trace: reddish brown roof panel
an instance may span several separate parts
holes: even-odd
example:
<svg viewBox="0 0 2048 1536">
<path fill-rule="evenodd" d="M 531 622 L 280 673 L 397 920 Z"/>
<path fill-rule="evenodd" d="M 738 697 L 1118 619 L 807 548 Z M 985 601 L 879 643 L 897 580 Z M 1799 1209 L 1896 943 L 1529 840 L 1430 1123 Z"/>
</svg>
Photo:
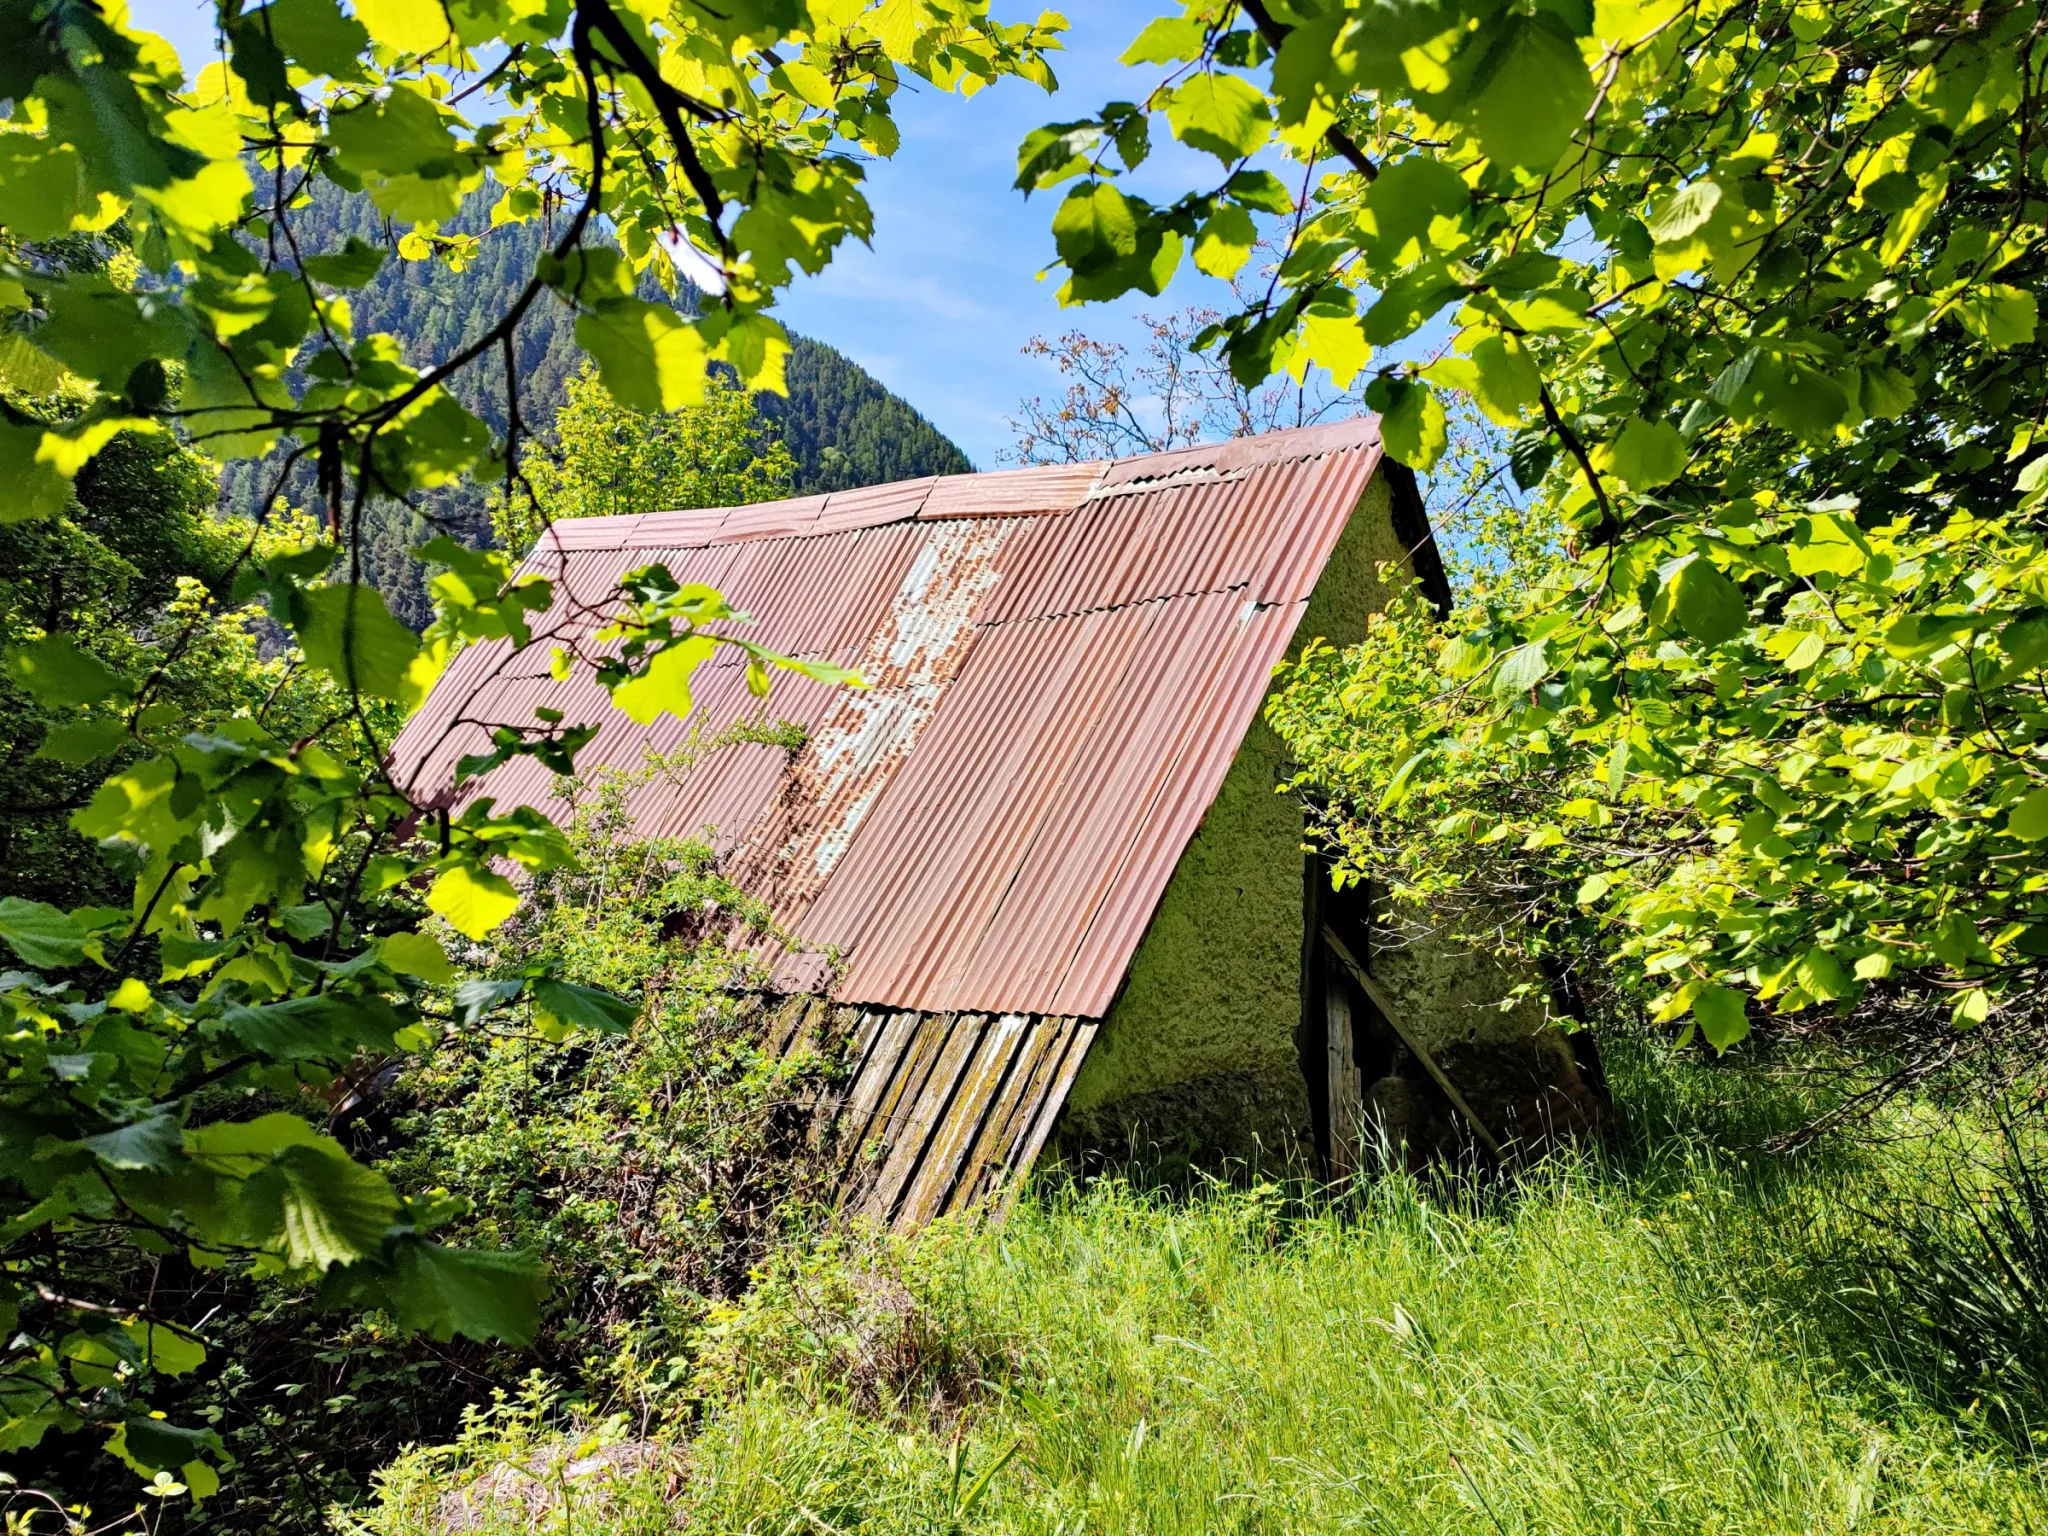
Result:
<svg viewBox="0 0 2048 1536">
<path fill-rule="evenodd" d="M 633 725 L 583 670 L 564 683 L 548 675 L 549 646 L 480 645 L 459 656 L 393 748 L 400 779 L 430 797 L 498 723 L 532 724 L 537 706 L 601 727 L 579 763 L 629 768 L 747 718 L 795 721 L 807 735 L 800 752 L 749 744 L 721 747 L 633 787 L 629 805 L 642 835 L 710 836 L 733 876 L 771 902 L 787 929 L 843 958 L 833 995 L 846 1004 L 930 1012 L 1096 1019 L 1106 1014 L 1172 871 L 1216 793 L 1339 533 L 1380 461 L 1376 422 L 1361 420 L 1127 460 L 919 480 L 757 506 L 557 523 L 528 564 L 558 579 L 558 604 L 535 631 L 593 628 L 626 570 L 660 561 L 681 581 L 710 583 L 753 619 L 743 632 L 774 648 L 858 668 L 872 686 L 853 691 L 780 675 L 766 704 L 748 693 L 737 655 L 699 668 L 691 721 Z M 466 790 L 555 811 L 547 772 L 520 759 Z M 966 1077 L 978 1094 L 998 1068 L 993 1055 Z M 792 955 L 782 973 L 810 975 L 816 964 Z"/>
</svg>

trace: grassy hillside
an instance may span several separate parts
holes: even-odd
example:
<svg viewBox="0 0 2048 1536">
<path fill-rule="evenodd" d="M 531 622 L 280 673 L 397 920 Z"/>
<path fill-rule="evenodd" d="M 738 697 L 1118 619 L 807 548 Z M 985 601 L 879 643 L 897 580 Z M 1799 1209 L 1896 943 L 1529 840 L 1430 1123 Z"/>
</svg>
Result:
<svg viewBox="0 0 2048 1536">
<path fill-rule="evenodd" d="M 913 409 L 834 348 L 802 336 L 793 338 L 785 397 L 761 396 L 762 411 L 776 421 L 798 465 L 794 490 L 800 494 L 881 483 L 923 474 L 967 472 L 972 467 L 963 452 Z M 476 259 L 459 273 L 446 261 L 402 261 L 392 254 L 372 282 L 349 295 L 357 331 L 396 334 L 416 356 L 445 356 L 502 314 L 549 237 L 547 224 L 536 222 L 486 232 Z M 482 489 L 466 482 L 421 494 L 416 515 L 394 504 L 377 507 L 365 552 L 367 568 L 397 614 L 418 627 L 429 617 L 420 571 L 408 551 L 424 539 L 429 523 L 478 545 L 489 537 Z M 545 435 L 583 356 L 572 340 L 573 316 L 564 305 L 545 299 L 531 308 L 516 337 L 516 363 L 523 386 L 522 410 L 527 426 Z M 385 222 L 370 203 L 323 182 L 293 228 L 308 256 L 339 247 L 351 235 L 380 245 L 387 241 Z M 458 379 L 454 393 L 500 432 L 507 420 L 503 361 L 494 355 Z M 272 486 L 282 455 L 233 465 L 222 476 L 223 507 L 244 515 L 252 513 Z M 474 195 L 453 230 L 487 231 L 492 188 Z M 309 462 L 291 480 L 287 495 L 302 501 L 312 496 L 313 470 Z M 676 302 L 689 308 L 697 296 L 685 287 Z M 657 299 L 661 291 L 650 277 L 642 296 Z"/>
<path fill-rule="evenodd" d="M 1831 1141 L 1793 1155 L 1757 1147 L 1815 1107 L 1795 1091 L 1670 1059 L 1659 1046 L 1622 1052 L 1614 1073 L 1632 1128 L 1619 1146 L 1551 1164 L 1512 1190 L 1427 1189 L 1398 1176 L 1340 1197 L 1298 1195 L 1269 1184 L 1176 1197 L 1110 1181 L 1029 1199 L 1006 1226 L 944 1226 L 906 1247 L 874 1239 L 787 1258 L 706 1334 L 692 1380 L 711 1405 L 698 1416 L 648 1383 L 615 1420 L 536 1397 L 480 1414 L 462 1444 L 402 1457 L 363 1529 L 387 1536 L 443 1529 L 648 1531 L 1071 1532 L 2013 1532 L 2048 1528 L 2043 1476 L 2025 1449 L 2038 1400 L 2015 1394 L 1995 1409 L 1929 1339 L 1925 1292 L 1894 1280 L 1913 1239 L 1869 1213 L 1931 1211 L 1946 1222 L 1977 1179 L 1967 1143 L 1927 1111 L 1902 1114 L 1888 1143 Z"/>
</svg>

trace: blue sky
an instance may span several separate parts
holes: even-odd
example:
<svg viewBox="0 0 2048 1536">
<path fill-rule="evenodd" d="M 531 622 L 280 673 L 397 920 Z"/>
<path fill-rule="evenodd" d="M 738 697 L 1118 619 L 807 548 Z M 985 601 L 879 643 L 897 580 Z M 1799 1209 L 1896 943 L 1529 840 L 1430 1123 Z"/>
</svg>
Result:
<svg viewBox="0 0 2048 1536">
<path fill-rule="evenodd" d="M 1052 255 L 1049 223 L 1058 192 L 1025 199 L 1012 188 L 1017 143 L 1040 123 L 1084 116 L 1108 99 L 1135 99 L 1157 70 L 1127 70 L 1115 60 L 1148 18 L 1168 8 L 1154 0 L 1069 0 L 1066 52 L 1055 60 L 1061 88 L 1052 96 L 1020 81 L 1008 80 L 966 101 L 924 88 L 902 92 L 895 106 L 902 142 L 895 159 L 870 165 L 868 189 L 877 219 L 873 249 L 850 244 L 821 276 L 802 280 L 778 311 L 785 324 L 845 351 L 931 419 L 981 467 L 992 467 L 1012 436 L 1004 420 L 1025 396 L 1060 392 L 1052 364 L 1020 355 L 1027 339 L 1078 327 L 1101 339 L 1136 339 L 1139 315 L 1227 297 L 1226 288 L 1186 268 L 1162 297 L 1062 311 L 1056 301 L 1057 280 L 1035 280 Z M 134 22 L 171 38 L 191 73 L 212 54 L 211 5 L 201 0 L 132 0 Z M 1214 176 L 1214 162 L 1171 144 L 1160 125 L 1155 155 L 1131 185 L 1161 199 Z M 996 14 L 1012 21 L 1032 14 L 1031 1 L 995 0 Z"/>
</svg>

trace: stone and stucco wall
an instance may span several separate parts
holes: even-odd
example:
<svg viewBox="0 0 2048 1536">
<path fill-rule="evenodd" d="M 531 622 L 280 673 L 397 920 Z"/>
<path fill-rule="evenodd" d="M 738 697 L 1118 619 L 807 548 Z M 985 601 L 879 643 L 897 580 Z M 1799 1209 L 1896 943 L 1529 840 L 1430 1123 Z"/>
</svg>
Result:
<svg viewBox="0 0 2048 1536">
<path fill-rule="evenodd" d="M 1274 792 L 1286 769 L 1285 747 L 1261 716 L 1252 724 L 1211 807 L 1171 878 L 1129 973 L 1069 1096 L 1061 1144 L 1145 1155 L 1203 1152 L 1290 1157 L 1310 1135 L 1310 1110 L 1296 1041 L 1301 1022 L 1304 851 L 1302 813 L 1293 798 Z M 1355 643 L 1389 595 L 1377 568 L 1405 559 L 1393 527 L 1391 490 L 1386 476 L 1375 474 L 1334 550 L 1297 630 L 1294 651 L 1318 634 L 1339 644 Z"/>
<path fill-rule="evenodd" d="M 1215 801 L 1175 870 L 1128 975 L 1070 1094 L 1058 1141 L 1062 1151 L 1151 1162 L 1230 1156 L 1286 1164 L 1303 1155 L 1314 1125 L 1301 1058 L 1306 852 L 1298 802 L 1274 791 L 1288 771 L 1285 748 L 1261 715 L 1251 726 Z M 1390 933 L 1368 962 L 1418 1039 L 1487 1118 L 1500 1140 L 1532 1143 L 1591 1124 L 1600 1113 L 1548 1008 L 1548 991 L 1538 980 L 1507 1010 L 1500 1006 L 1521 979 L 1491 956 L 1471 953 L 1416 927 Z M 1405 547 L 1395 533 L 1390 482 L 1378 474 L 1364 493 L 1308 604 L 1291 655 L 1315 635 L 1345 646 L 1364 638 L 1368 619 L 1391 596 L 1378 568 L 1404 563 Z M 1451 1151 L 1468 1136 L 1405 1050 L 1394 1074 L 1363 1084 L 1365 1108 L 1390 1137 L 1424 1156 Z"/>
</svg>

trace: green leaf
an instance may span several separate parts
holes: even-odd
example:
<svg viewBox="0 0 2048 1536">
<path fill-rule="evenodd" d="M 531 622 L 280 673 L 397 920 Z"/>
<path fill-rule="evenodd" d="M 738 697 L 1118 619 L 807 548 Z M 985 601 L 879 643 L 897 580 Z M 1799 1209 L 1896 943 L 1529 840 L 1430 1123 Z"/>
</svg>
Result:
<svg viewBox="0 0 2048 1536">
<path fill-rule="evenodd" d="M 1686 558 L 1673 575 L 1673 605 L 1680 624 L 1694 639 L 1705 645 L 1719 645 L 1740 635 L 1748 626 L 1748 611 L 1739 588 L 1710 559 L 1697 555 Z"/>
<path fill-rule="evenodd" d="M 80 649 L 71 634 L 59 632 L 8 650 L 5 661 L 10 678 L 40 703 L 53 706 L 95 703 L 113 694 L 133 691 L 129 680 L 91 654 Z"/>
<path fill-rule="evenodd" d="M 69 913 L 44 903 L 9 895 L 0 899 L 0 936 L 27 965 L 45 969 L 60 969 L 79 964 L 83 959 L 83 946 L 91 935 Z"/>
<path fill-rule="evenodd" d="M 1074 122 L 1047 125 L 1034 130 L 1021 142 L 1018 153 L 1018 175 L 1013 186 L 1027 193 L 1089 171 L 1089 155 L 1103 138 L 1102 128 L 1094 122 Z"/>
<path fill-rule="evenodd" d="M 333 924 L 333 914 L 326 905 L 319 903 L 308 903 L 284 907 L 278 911 L 278 922 L 291 937 L 304 941 L 313 940 L 331 931 Z"/>
<path fill-rule="evenodd" d="M 1285 216 L 1295 211 L 1292 194 L 1273 172 L 1263 169 L 1246 169 L 1235 173 L 1225 184 L 1224 191 L 1228 197 L 1250 210 Z"/>
<path fill-rule="evenodd" d="M 468 938 L 486 940 L 519 908 L 519 895 L 508 879 L 481 865 L 459 862 L 441 873 L 428 893 L 427 905 Z"/>
<path fill-rule="evenodd" d="M 74 813 L 70 821 L 77 832 L 96 841 L 119 836 L 140 844 L 165 845 L 185 822 L 172 803 L 172 792 L 178 781 L 177 765 L 168 757 L 155 757 L 106 779 L 87 806 Z"/>
<path fill-rule="evenodd" d="M 82 1144 L 107 1166 L 125 1170 L 172 1168 L 177 1165 L 183 1151 L 183 1128 L 177 1113 L 170 1106 L 158 1106 L 141 1118 L 112 1130 L 84 1138 Z"/>
<path fill-rule="evenodd" d="M 786 330 L 770 316 L 759 314 L 745 314 L 732 319 L 719 341 L 718 356 L 731 365 L 744 388 L 787 396 L 786 365 L 791 349 Z"/>
<path fill-rule="evenodd" d="M 1470 394 L 1490 419 L 1503 426 L 1519 426 L 1524 412 L 1540 402 L 1540 378 L 1534 360 L 1519 338 L 1496 334 L 1479 339 L 1467 356 L 1449 355 L 1432 364 L 1424 373 L 1432 382 Z"/>
<path fill-rule="evenodd" d="M 1855 989 L 1855 983 L 1832 953 L 1820 947 L 1813 947 L 1798 962 L 1796 972 L 1800 985 L 1815 997 L 1824 1001 L 1831 1001 L 1850 995 Z"/>
<path fill-rule="evenodd" d="M 479 978 L 463 982 L 455 988 L 453 1000 L 458 1020 L 465 1026 L 474 1024 L 501 1006 L 525 995 L 528 983 L 524 977 L 506 978 Z"/>
<path fill-rule="evenodd" d="M 1400 463 L 1418 471 L 1426 471 L 1433 466 L 1447 444 L 1448 425 L 1444 408 L 1429 386 L 1420 380 L 1403 380 L 1381 418 L 1381 436 L 1389 455 Z"/>
<path fill-rule="evenodd" d="M 440 0 L 352 0 L 356 16 L 371 38 L 402 53 L 428 53 L 455 42 L 453 27 Z"/>
<path fill-rule="evenodd" d="M 165 982 L 181 980 L 204 974 L 235 946 L 233 941 L 186 940 L 173 933 L 164 933 L 158 936 L 161 961 L 160 980 Z"/>
<path fill-rule="evenodd" d="M 479 419 L 444 390 L 433 389 L 392 428 L 380 433 L 375 442 L 378 471 L 385 483 L 396 489 L 428 489 L 448 483 L 472 468 L 492 447 L 492 433 Z"/>
<path fill-rule="evenodd" d="M 1648 422 L 1639 418 L 1630 420 L 1609 448 L 1612 469 L 1633 490 L 1640 492 L 1670 483 L 1683 472 L 1687 456 L 1684 441 L 1676 428 L 1667 421 Z"/>
<path fill-rule="evenodd" d="M 1438 261 L 1424 264 L 1389 282 L 1365 315 L 1365 338 L 1375 346 L 1387 346 L 1408 336 L 1441 311 L 1449 303 L 1465 295 L 1464 286 Z"/>
<path fill-rule="evenodd" d="M 1482 641 L 1475 641 L 1462 636 L 1455 636 L 1445 644 L 1439 656 L 1439 668 L 1445 675 L 1455 678 L 1474 676 L 1481 672 L 1492 659 L 1493 651 Z"/>
<path fill-rule="evenodd" d="M 62 723 L 52 727 L 34 755 L 35 759 L 73 765 L 81 765 L 107 756 L 132 740 L 127 723 L 116 717 Z"/>
<path fill-rule="evenodd" d="M 240 1201 L 249 1230 L 258 1240 L 275 1242 L 290 1265 L 322 1269 L 356 1260 L 377 1252 L 401 1207 L 385 1177 L 352 1161 L 336 1143 L 322 1137 L 317 1142 L 288 1145 L 247 1179 Z"/>
<path fill-rule="evenodd" d="M 553 980 L 542 979 L 531 982 L 529 993 L 536 1009 L 562 1025 L 579 1027 L 605 1034 L 617 1034 L 629 1031 L 639 1015 L 639 1004 L 594 988 Z"/>
<path fill-rule="evenodd" d="M 1303 315 L 1293 367 L 1298 379 L 1310 364 L 1327 369 L 1336 388 L 1348 389 L 1372 356 L 1372 349 L 1365 338 L 1362 321 L 1350 313 L 1324 314 L 1311 311 Z"/>
<path fill-rule="evenodd" d="M 1228 165 L 1251 155 L 1264 145 L 1273 130 L 1272 112 L 1263 93 L 1242 78 L 1225 73 L 1203 72 L 1191 76 L 1170 94 L 1165 104 L 1168 119 L 1176 138 L 1190 147 L 1210 153 Z"/>
<path fill-rule="evenodd" d="M 646 726 L 666 712 L 680 719 L 687 718 L 693 706 L 691 684 L 696 668 L 713 654 L 717 644 L 710 635 L 694 634 L 665 647 L 651 658 L 643 672 L 611 688 L 612 702 L 632 720 Z"/>
<path fill-rule="evenodd" d="M 668 306 L 634 299 L 611 299 L 577 318 L 575 342 L 597 361 L 605 387 L 622 407 L 649 413 L 675 411 L 703 400 L 707 359 L 706 343 L 697 329 Z"/>
<path fill-rule="evenodd" d="M 175 1426 L 163 1420 L 138 1415 L 125 1420 L 108 1440 L 108 1450 L 137 1470 L 150 1473 L 175 1469 L 194 1462 L 202 1451 L 220 1455 L 223 1448 L 218 1434 L 211 1429 L 197 1430 Z"/>
<path fill-rule="evenodd" d="M 1072 188 L 1051 220 L 1058 257 L 1077 271 L 1112 263 L 1137 251 L 1137 224 L 1131 206 L 1121 191 L 1108 181 L 1097 181 Z"/>
<path fill-rule="evenodd" d="M 1718 183 L 1702 178 L 1682 187 L 1662 203 L 1645 221 L 1652 238 L 1657 244 L 1668 246 L 1683 244 L 1710 221 L 1722 198 L 1722 190 Z"/>
<path fill-rule="evenodd" d="M 212 1160 L 252 1159 L 266 1163 L 278 1152 L 290 1146 L 317 1146 L 323 1138 L 304 1119 L 288 1113 L 273 1112 L 248 1121 L 219 1121 L 187 1133 L 187 1146 L 194 1157 Z M 237 1169 L 244 1176 L 254 1169 Z"/>
<path fill-rule="evenodd" d="M 158 1324 L 137 1320 L 123 1322 L 122 1328 L 134 1345 L 138 1358 L 159 1374 L 171 1377 L 187 1374 L 205 1362 L 207 1352 L 202 1343 L 181 1331 Z"/>
<path fill-rule="evenodd" d="M 11 133 L 0 138 L 0 201 L 6 208 L 5 221 L 8 232 L 17 238 L 35 241 L 53 240 L 69 232 L 75 219 L 88 212 L 98 199 L 86 184 L 86 165 L 73 145 L 26 133 Z"/>
<path fill-rule="evenodd" d="M 44 433 L 39 426 L 20 425 L 0 417 L 0 526 L 50 516 L 63 511 L 71 499 L 71 479 L 40 454 Z"/>
<path fill-rule="evenodd" d="M 28 396 L 55 394 L 62 386 L 69 370 L 18 332 L 0 331 L 0 383 Z"/>
<path fill-rule="evenodd" d="M 398 974 L 411 976 L 435 986 L 453 986 L 456 974 L 439 942 L 430 935 L 416 932 L 400 932 L 384 936 L 378 943 L 381 962 L 390 970 Z"/>
<path fill-rule="evenodd" d="M 372 696 L 394 700 L 410 708 L 418 703 L 426 691 L 414 665 L 421 660 L 421 648 L 412 632 L 390 615 L 380 592 L 365 584 L 344 583 L 322 586 L 300 594 L 297 632 L 308 663 L 330 674 L 344 686 Z"/>
<path fill-rule="evenodd" d="M 1825 573 L 1848 576 L 1860 575 L 1870 563 L 1871 549 L 1868 539 L 1854 523 L 1828 514 L 1814 514 L 1796 524 L 1787 557 L 1793 573 L 1803 576 Z"/>
<path fill-rule="evenodd" d="M 1735 989 L 1711 984 L 1701 987 L 1692 999 L 1692 1013 L 1708 1043 L 1718 1052 L 1725 1052 L 1746 1037 L 1750 1030 L 1744 995 Z"/>
<path fill-rule="evenodd" d="M 1431 753 L 1426 749 L 1410 756 L 1395 773 L 1380 798 L 1377 809 L 1382 813 L 1400 806 L 1407 797 L 1410 785 L 1418 769 L 1428 760 Z"/>
<path fill-rule="evenodd" d="M 372 998 L 330 992 L 252 1006 L 233 1006 L 224 1011 L 221 1021 L 230 1034 L 251 1052 L 274 1061 L 334 1061 L 346 1058 L 361 1044 L 389 1041 L 391 1021 Z"/>
<path fill-rule="evenodd" d="M 1547 641 L 1540 639 L 1526 643 L 1507 652 L 1502 658 L 1494 674 L 1490 688 L 1492 696 L 1503 701 L 1526 700 L 1528 694 L 1548 676 L 1551 670 Z"/>
<path fill-rule="evenodd" d="M 1519 432 L 1511 441 L 1509 451 L 1510 470 L 1517 488 L 1527 492 L 1539 485 L 1557 453 L 1557 445 L 1547 426 L 1537 425 Z"/>
<path fill-rule="evenodd" d="M 360 287 L 370 282 L 381 268 L 387 254 L 385 248 L 370 244 L 351 234 L 340 252 L 308 257 L 304 263 L 305 274 L 319 282 L 338 287 Z"/>
<path fill-rule="evenodd" d="M 1493 25 L 1493 36 L 1471 81 L 1469 117 L 1484 153 L 1511 166 L 1548 167 L 1560 158 L 1593 101 L 1595 87 L 1575 41 L 1552 14 L 1540 13 L 1535 16 L 1507 15 Z"/>
<path fill-rule="evenodd" d="M 1151 19 L 1120 57 L 1119 62 L 1128 66 L 1192 61 L 1201 56 L 1206 40 L 1206 30 L 1200 21 L 1182 17 L 1161 16 Z"/>
<path fill-rule="evenodd" d="M 2032 341 L 2035 335 L 2037 320 L 2037 301 L 2034 293 L 2006 285 L 1989 284 L 1971 288 L 1957 301 L 1955 312 L 1966 330 L 1994 349 L 2005 349 Z"/>
<path fill-rule="evenodd" d="M 547 1290 L 544 1270 L 529 1256 L 518 1252 L 452 1248 L 417 1238 L 400 1243 L 393 1255 L 386 1297 L 393 1313 L 402 1324 L 444 1342 L 459 1334 L 479 1342 L 499 1341 L 520 1346 L 530 1343 L 539 1324 L 539 1305 Z"/>
<path fill-rule="evenodd" d="M 343 15 L 336 0 L 274 0 L 268 9 L 269 25 L 278 45 L 288 57 L 316 76 L 322 74 L 338 79 L 353 79 L 361 74 L 358 56 L 368 48 L 369 35 L 360 21 Z M 432 11 L 431 3 L 420 8 Z"/>
<path fill-rule="evenodd" d="M 1257 241 L 1257 231 L 1250 214 L 1236 203 L 1221 203 L 1203 224 L 1193 249 L 1193 262 L 1198 270 L 1208 275 L 1226 280 L 1234 276 L 1244 265 Z"/>
<path fill-rule="evenodd" d="M 2034 789 L 2012 806 L 2005 829 L 2009 835 L 2026 841 L 2037 842 L 2048 838 L 2048 787 Z"/>
<path fill-rule="evenodd" d="M 1440 218 L 1455 218 L 1469 210 L 1471 191 L 1456 169 L 1432 155 L 1409 155 L 1384 167 L 1367 191 L 1360 229 L 1376 262 L 1401 267 L 1431 252 L 1426 241 L 1433 222 Z"/>
</svg>

